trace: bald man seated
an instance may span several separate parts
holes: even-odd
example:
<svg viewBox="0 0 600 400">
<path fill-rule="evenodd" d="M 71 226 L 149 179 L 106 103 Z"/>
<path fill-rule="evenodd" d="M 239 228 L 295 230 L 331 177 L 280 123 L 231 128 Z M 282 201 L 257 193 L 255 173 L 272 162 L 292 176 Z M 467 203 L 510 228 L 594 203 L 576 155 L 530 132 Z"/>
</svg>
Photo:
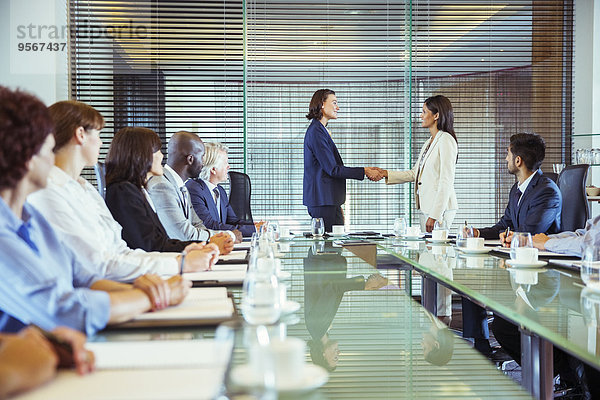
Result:
<svg viewBox="0 0 600 400">
<path fill-rule="evenodd" d="M 191 207 L 191 202 L 189 194 L 185 185 L 185 181 L 199 175 L 203 165 L 202 159 L 205 151 L 204 143 L 197 135 L 184 131 L 179 131 L 172 136 L 168 144 L 168 156 L 163 175 L 152 177 L 148 182 L 148 191 L 156 208 L 159 219 L 170 238 L 181 240 L 209 241 L 218 245 L 222 255 L 232 252 L 234 241 L 241 241 L 241 234 L 237 232 L 222 232 L 210 230 L 206 227 Z"/>
</svg>

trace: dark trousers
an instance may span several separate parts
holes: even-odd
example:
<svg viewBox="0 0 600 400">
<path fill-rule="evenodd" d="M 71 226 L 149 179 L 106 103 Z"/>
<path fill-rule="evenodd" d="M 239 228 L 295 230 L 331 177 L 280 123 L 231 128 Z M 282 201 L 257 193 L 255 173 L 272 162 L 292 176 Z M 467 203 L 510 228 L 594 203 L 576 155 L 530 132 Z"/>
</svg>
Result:
<svg viewBox="0 0 600 400">
<path fill-rule="evenodd" d="M 341 206 L 308 206 L 308 211 L 309 215 L 314 218 L 323 218 L 326 232 L 332 232 L 332 225 L 343 225 L 344 223 L 343 212 L 342 214 Z"/>
<path fill-rule="evenodd" d="M 495 315 L 492 325 L 492 330 L 496 339 L 504 350 L 520 365 L 521 363 L 521 341 L 520 332 L 517 326 L 497 315 Z M 561 381 L 565 382 L 569 385 L 574 385 L 578 380 L 576 369 L 583 367 L 583 363 L 556 347 L 553 347 L 554 374 L 561 374 Z M 593 368 L 587 367 L 586 372 L 593 376 L 588 377 L 588 386 L 597 384 L 596 381 L 589 381 L 589 379 L 596 379 L 599 373 Z"/>
<path fill-rule="evenodd" d="M 487 314 L 486 310 L 464 297 L 462 297 L 462 307 L 463 329 L 463 337 L 467 338 L 482 339 L 489 339 L 489 331 L 487 319 Z"/>
</svg>

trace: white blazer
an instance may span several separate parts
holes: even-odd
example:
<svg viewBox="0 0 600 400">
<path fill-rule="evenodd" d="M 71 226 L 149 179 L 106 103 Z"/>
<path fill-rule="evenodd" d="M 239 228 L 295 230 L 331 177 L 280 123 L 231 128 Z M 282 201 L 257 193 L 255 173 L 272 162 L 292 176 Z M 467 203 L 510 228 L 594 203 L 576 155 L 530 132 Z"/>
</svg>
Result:
<svg viewBox="0 0 600 400">
<path fill-rule="evenodd" d="M 423 154 L 432 137 L 424 143 L 414 167 L 410 170 L 402 171 L 388 171 L 388 177 L 385 184 L 395 184 L 415 181 L 420 160 L 425 157 L 418 184 L 420 209 L 427 215 L 437 221 L 441 220 L 445 211 L 459 209 L 454 188 L 454 183 L 457 154 L 457 143 L 449 133 L 442 131 L 438 131 L 427 153 Z"/>
</svg>

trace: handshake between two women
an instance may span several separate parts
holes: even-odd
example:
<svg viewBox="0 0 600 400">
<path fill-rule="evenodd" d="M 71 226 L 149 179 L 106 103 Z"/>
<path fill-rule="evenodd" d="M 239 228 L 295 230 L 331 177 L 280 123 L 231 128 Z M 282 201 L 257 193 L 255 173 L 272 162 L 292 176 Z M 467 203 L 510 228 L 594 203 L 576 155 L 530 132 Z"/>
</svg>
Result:
<svg viewBox="0 0 600 400">
<path fill-rule="evenodd" d="M 365 172 L 365 176 L 372 181 L 376 182 L 384 178 L 388 178 L 388 171 L 377 167 L 366 167 L 364 168 Z"/>
</svg>

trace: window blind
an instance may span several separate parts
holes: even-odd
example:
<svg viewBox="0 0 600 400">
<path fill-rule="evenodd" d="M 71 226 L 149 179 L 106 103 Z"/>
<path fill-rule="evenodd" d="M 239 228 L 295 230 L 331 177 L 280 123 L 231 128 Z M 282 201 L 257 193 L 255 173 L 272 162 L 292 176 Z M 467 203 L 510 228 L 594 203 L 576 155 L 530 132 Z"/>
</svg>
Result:
<svg viewBox="0 0 600 400">
<path fill-rule="evenodd" d="M 72 96 L 99 109 L 108 121 L 103 133 L 103 156 L 115 131 L 127 124 L 145 125 L 156 130 L 166 142 L 172 133 L 182 129 L 198 133 L 204 140 L 219 140 L 229 145 L 231 169 L 247 171 L 252 181 L 254 217 L 306 224 L 310 220 L 302 203 L 303 137 L 308 124 L 305 116 L 313 92 L 326 86 L 336 92 L 341 109 L 338 119 L 328 126 L 347 166 L 377 166 L 394 170 L 411 168 L 429 132 L 420 126 L 419 116 L 424 99 L 435 94 L 445 94 L 453 103 L 459 152 L 455 185 L 460 208 L 454 225 L 467 221 L 478 227 L 492 224 L 503 213 L 514 178 L 507 171 L 504 159 L 510 134 L 531 130 L 545 137 L 548 152 L 542 169 L 548 171 L 555 162 L 570 162 L 571 130 L 573 1 L 569 0 L 452 1 L 430 0 L 397 1 L 367 0 L 286 1 L 280 0 L 150 1 L 70 0 L 70 25 L 76 28 L 71 41 Z M 374 226 L 390 228 L 395 216 L 415 216 L 411 184 L 390 186 L 349 180 L 345 216 L 353 227 Z"/>
</svg>

